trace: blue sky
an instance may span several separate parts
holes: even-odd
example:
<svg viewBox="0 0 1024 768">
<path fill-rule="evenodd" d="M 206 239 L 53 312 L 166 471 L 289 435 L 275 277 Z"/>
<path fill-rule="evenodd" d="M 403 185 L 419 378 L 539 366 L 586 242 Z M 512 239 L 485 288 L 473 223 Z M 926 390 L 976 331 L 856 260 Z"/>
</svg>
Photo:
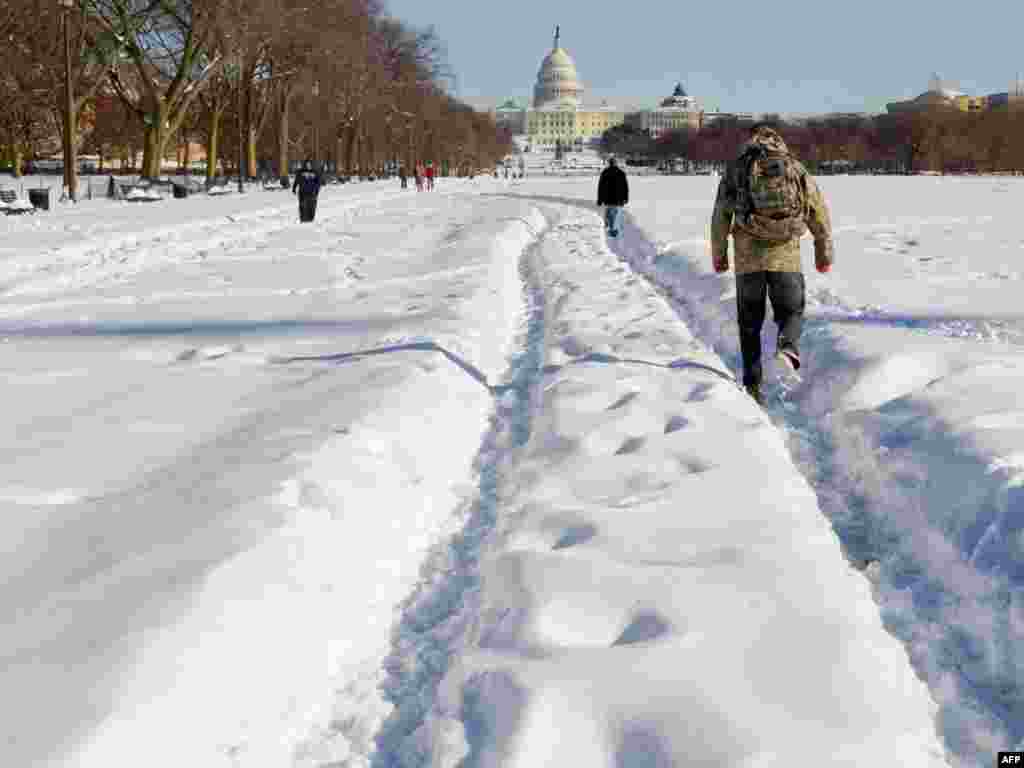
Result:
<svg viewBox="0 0 1024 768">
<path fill-rule="evenodd" d="M 555 24 L 561 25 L 561 41 L 574 60 L 590 101 L 606 100 L 618 106 L 650 106 L 670 92 L 678 80 L 706 108 L 748 112 L 817 113 L 831 111 L 884 111 L 885 102 L 914 96 L 926 89 L 932 71 L 969 93 L 984 94 L 1009 90 L 1019 71 L 1024 77 L 1024 1 L 1005 0 L 955 4 L 953 11 L 939 11 L 940 4 L 911 0 L 860 0 L 843 4 L 805 0 L 784 0 L 755 7 L 744 3 L 659 1 L 605 3 L 600 0 L 385 0 L 389 13 L 417 26 L 433 25 L 447 47 L 449 65 L 456 77 L 454 93 L 475 106 L 488 106 L 510 96 L 528 102 L 541 58 L 550 50 Z"/>
</svg>

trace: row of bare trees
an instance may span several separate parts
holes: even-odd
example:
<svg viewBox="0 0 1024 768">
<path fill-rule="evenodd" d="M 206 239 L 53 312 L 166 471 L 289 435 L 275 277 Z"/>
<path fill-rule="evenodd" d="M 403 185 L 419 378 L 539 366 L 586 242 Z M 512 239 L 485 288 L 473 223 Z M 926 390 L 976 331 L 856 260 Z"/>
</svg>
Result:
<svg viewBox="0 0 1024 768">
<path fill-rule="evenodd" d="M 887 114 L 871 116 L 845 115 L 827 116 L 788 122 L 776 115 L 766 115 L 759 121 L 773 124 L 793 151 L 815 172 L 836 166 L 865 171 L 1016 172 L 1024 170 L 1024 110 L 1013 106 L 981 112 L 964 112 L 953 109 L 935 109 L 923 112 Z M 699 130 L 681 130 L 668 133 L 656 140 L 625 126 L 610 131 L 603 139 L 602 149 L 654 162 L 676 159 L 687 160 L 696 165 L 719 166 L 734 158 L 741 144 L 749 137 L 750 121 L 723 118 L 705 123 Z"/>
<path fill-rule="evenodd" d="M 444 51 L 433 30 L 418 30 L 384 14 L 377 0 L 74 0 L 68 10 L 57 0 L 5 0 L 0 14 L 0 150 L 18 174 L 27 158 L 55 154 L 74 157 L 62 136 L 68 110 L 65 85 L 64 33 L 71 41 L 70 81 L 74 98 L 70 122 L 73 147 L 106 159 L 142 155 L 142 175 L 159 176 L 164 160 L 177 154 L 179 163 L 188 165 L 192 143 L 204 145 L 209 176 L 216 174 L 219 161 L 252 177 L 270 164 L 278 176 L 287 176 L 293 162 L 307 157 L 329 162 L 344 173 L 368 173 L 387 164 L 429 161 L 455 168 L 488 168 L 511 149 L 509 137 L 501 133 L 490 116 L 475 111 L 446 93 Z"/>
</svg>

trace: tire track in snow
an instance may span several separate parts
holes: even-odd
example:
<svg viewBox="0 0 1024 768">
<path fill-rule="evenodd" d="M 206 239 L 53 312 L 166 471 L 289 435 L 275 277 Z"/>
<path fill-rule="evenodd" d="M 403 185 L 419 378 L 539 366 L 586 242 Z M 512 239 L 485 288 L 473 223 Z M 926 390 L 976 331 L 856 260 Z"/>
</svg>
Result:
<svg viewBox="0 0 1024 768">
<path fill-rule="evenodd" d="M 502 463 L 528 441 L 544 354 L 545 325 L 543 292 L 536 260 L 541 241 L 538 237 L 521 255 L 520 268 L 527 314 L 518 345 L 519 350 L 511 359 L 506 378 L 475 463 L 480 478 L 474 497 L 456 513 L 466 521 L 459 532 L 433 547 L 422 568 L 420 584 L 401 606 L 401 615 L 393 632 L 392 649 L 385 662 L 384 696 L 394 708 L 376 737 L 376 750 L 371 761 L 372 768 L 411 768 L 435 763 L 435 751 L 461 733 L 461 720 L 431 717 L 438 689 L 453 656 L 458 653 L 478 614 L 479 557 L 496 522 L 499 479 Z"/>
<path fill-rule="evenodd" d="M 908 488 L 906 474 L 926 469 L 891 464 L 869 430 L 833 411 L 822 398 L 842 382 L 842 356 L 830 324 L 867 317 L 879 325 L 920 330 L 935 335 L 984 341 L 1020 342 L 1013 326 L 969 318 L 915 318 L 890 315 L 877 308 L 853 308 L 828 289 L 810 294 L 808 305 L 828 308 L 807 317 L 804 337 L 805 379 L 824 379 L 799 407 L 790 397 L 804 397 L 802 389 L 788 394 L 772 381 L 765 386 L 771 420 L 786 434 L 794 462 L 817 493 L 820 507 L 839 537 L 847 557 L 871 579 L 886 628 L 904 644 L 917 675 L 927 683 L 940 707 L 937 728 L 945 746 L 962 766 L 987 767 L 995 758 L 995 749 L 1024 748 L 1024 668 L 1014 661 L 1014 603 L 1011 585 L 981 587 L 978 571 L 965 565 L 954 541 L 949 547 L 932 547 L 933 537 L 943 534 L 930 523 L 929 510 L 912 483 Z M 612 249 L 665 296 L 679 317 L 736 372 L 741 369 L 732 292 L 722 296 L 722 277 L 693 269 L 686 254 L 671 258 L 672 245 L 652 243 L 627 215 L 626 237 Z M 958 612 L 960 604 L 982 630 L 991 622 L 995 639 L 971 629 Z"/>
</svg>

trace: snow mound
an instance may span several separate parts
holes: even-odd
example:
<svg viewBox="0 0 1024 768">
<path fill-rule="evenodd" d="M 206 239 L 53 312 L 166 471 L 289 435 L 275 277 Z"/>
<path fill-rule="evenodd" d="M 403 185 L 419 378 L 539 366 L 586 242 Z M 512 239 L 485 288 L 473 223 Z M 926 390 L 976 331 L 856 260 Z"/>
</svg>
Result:
<svg viewBox="0 0 1024 768">
<path fill-rule="evenodd" d="M 34 207 L 28 200 L 19 197 L 9 203 L 0 202 L 0 210 L 12 213 L 22 213 L 34 211 Z"/>
<path fill-rule="evenodd" d="M 149 189 L 143 189 L 135 188 L 124 194 L 124 199 L 130 201 L 158 201 L 163 199 L 163 196 L 157 191 Z"/>
</svg>

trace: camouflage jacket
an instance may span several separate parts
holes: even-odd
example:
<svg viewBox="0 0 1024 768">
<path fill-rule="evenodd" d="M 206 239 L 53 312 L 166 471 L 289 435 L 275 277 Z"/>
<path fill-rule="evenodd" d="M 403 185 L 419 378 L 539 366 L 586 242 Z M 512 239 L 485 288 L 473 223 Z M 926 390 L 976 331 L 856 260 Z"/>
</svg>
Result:
<svg viewBox="0 0 1024 768">
<path fill-rule="evenodd" d="M 740 169 L 738 162 L 732 162 L 728 167 L 719 184 L 711 224 L 712 263 L 728 266 L 728 235 L 733 235 L 735 259 L 735 273 L 740 274 L 759 271 L 802 272 L 798 237 L 784 242 L 758 239 L 741 228 L 735 219 Z M 833 264 L 833 252 L 830 216 L 826 203 L 812 176 L 797 161 L 804 200 L 804 220 L 814 239 L 816 265 Z M 762 129 L 740 150 L 740 156 L 750 143 L 760 143 L 775 151 L 789 152 L 781 137 L 771 129 Z"/>
</svg>

